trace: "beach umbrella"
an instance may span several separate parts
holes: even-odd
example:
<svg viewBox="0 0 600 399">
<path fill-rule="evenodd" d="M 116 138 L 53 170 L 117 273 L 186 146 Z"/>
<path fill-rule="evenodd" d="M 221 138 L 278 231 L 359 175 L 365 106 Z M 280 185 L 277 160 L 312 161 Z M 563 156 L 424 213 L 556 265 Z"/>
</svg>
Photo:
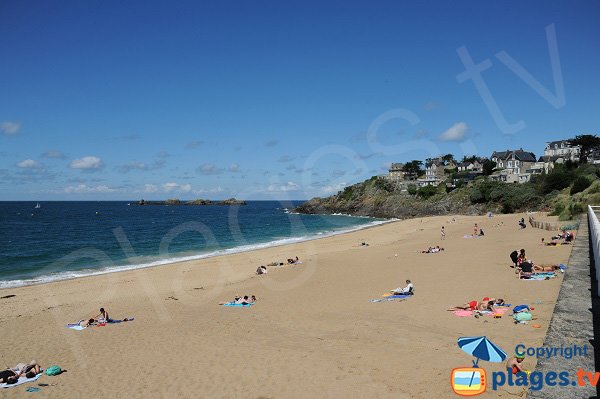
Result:
<svg viewBox="0 0 600 399">
<path fill-rule="evenodd" d="M 476 368 L 480 359 L 491 362 L 501 362 L 508 356 L 503 350 L 494 344 L 484 336 L 477 337 L 466 337 L 458 339 L 458 346 L 465 352 L 477 358 L 473 363 L 473 367 Z M 471 387 L 475 373 L 474 371 L 469 384 Z"/>
<path fill-rule="evenodd" d="M 491 362 L 501 362 L 506 359 L 507 355 L 503 350 L 494 344 L 484 336 L 480 336 L 478 337 L 466 337 L 458 339 L 458 346 L 465 352 L 475 357 L 474 367 L 477 367 L 479 359 Z"/>
</svg>

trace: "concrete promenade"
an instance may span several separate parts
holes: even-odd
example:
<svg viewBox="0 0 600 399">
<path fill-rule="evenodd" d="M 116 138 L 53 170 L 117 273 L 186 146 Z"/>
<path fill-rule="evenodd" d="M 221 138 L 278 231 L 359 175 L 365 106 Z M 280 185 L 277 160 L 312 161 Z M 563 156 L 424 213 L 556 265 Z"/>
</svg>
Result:
<svg viewBox="0 0 600 399">
<path fill-rule="evenodd" d="M 581 368 L 586 371 L 593 372 L 600 369 L 595 365 L 600 353 L 594 348 L 595 336 L 598 332 L 599 302 L 597 298 L 593 257 L 590 253 L 590 245 L 587 215 L 583 215 L 580 226 L 568 264 L 557 302 L 543 347 L 566 347 L 575 345 L 588 347 L 588 356 L 577 356 L 568 360 L 562 357 L 554 357 L 547 359 L 540 359 L 535 370 L 542 373 L 568 371 L 573 384 L 577 380 L 576 371 Z M 539 391 L 528 390 L 527 398 L 559 399 L 594 398 L 598 397 L 597 389 L 589 384 L 583 387 L 570 385 L 564 387 L 544 385 L 543 389 Z"/>
</svg>

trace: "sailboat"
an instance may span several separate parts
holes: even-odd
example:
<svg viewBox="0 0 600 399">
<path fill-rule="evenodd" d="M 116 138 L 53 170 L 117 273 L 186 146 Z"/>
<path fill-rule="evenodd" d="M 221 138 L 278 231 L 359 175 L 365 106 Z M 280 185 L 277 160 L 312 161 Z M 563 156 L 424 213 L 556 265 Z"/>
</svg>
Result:
<svg viewBox="0 0 600 399">
<path fill-rule="evenodd" d="M 37 209 L 41 208 L 41 205 L 38 203 L 40 202 L 38 202 L 35 207 L 35 209 Z"/>
</svg>

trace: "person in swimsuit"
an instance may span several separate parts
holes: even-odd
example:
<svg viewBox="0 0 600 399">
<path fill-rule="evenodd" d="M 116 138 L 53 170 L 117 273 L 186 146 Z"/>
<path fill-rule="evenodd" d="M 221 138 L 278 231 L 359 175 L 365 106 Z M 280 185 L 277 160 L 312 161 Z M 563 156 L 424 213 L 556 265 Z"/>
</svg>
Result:
<svg viewBox="0 0 600 399">
<path fill-rule="evenodd" d="M 32 378 L 41 372 L 40 365 L 34 360 L 27 364 L 19 363 L 13 368 L 4 370 L 0 372 L 0 383 L 14 384 L 18 382 L 19 378 L 24 374 L 28 378 Z"/>
<path fill-rule="evenodd" d="M 494 302 L 492 301 L 485 301 L 479 302 L 474 300 L 459 306 L 456 306 L 452 308 L 448 309 L 448 311 L 462 310 L 481 311 L 491 311 L 494 304 Z"/>
</svg>

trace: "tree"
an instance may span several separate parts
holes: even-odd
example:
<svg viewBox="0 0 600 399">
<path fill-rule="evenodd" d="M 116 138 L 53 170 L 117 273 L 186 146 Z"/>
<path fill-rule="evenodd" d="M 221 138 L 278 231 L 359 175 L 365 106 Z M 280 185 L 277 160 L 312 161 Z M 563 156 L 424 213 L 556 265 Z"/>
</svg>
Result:
<svg viewBox="0 0 600 399">
<path fill-rule="evenodd" d="M 463 156 L 462 162 L 469 162 L 474 163 L 475 161 L 479 161 L 480 159 L 477 155 L 465 156 L 467 155 Z"/>
<path fill-rule="evenodd" d="M 424 171 L 420 168 L 423 163 L 423 162 L 419 160 L 413 160 L 411 161 L 406 163 L 403 167 L 403 171 L 408 175 L 412 177 L 417 177 Z"/>
<path fill-rule="evenodd" d="M 488 159 L 487 159 L 483 162 L 482 171 L 484 176 L 488 176 L 492 174 L 497 164 L 494 162 Z"/>
<path fill-rule="evenodd" d="M 453 154 L 449 153 L 441 157 L 443 161 L 447 164 L 454 162 L 455 159 Z"/>
<path fill-rule="evenodd" d="M 587 135 L 577 135 L 575 138 L 568 140 L 571 145 L 581 147 L 580 158 L 580 163 L 586 163 L 588 158 L 594 150 L 600 147 L 600 138 L 595 135 L 585 134 Z"/>
</svg>

